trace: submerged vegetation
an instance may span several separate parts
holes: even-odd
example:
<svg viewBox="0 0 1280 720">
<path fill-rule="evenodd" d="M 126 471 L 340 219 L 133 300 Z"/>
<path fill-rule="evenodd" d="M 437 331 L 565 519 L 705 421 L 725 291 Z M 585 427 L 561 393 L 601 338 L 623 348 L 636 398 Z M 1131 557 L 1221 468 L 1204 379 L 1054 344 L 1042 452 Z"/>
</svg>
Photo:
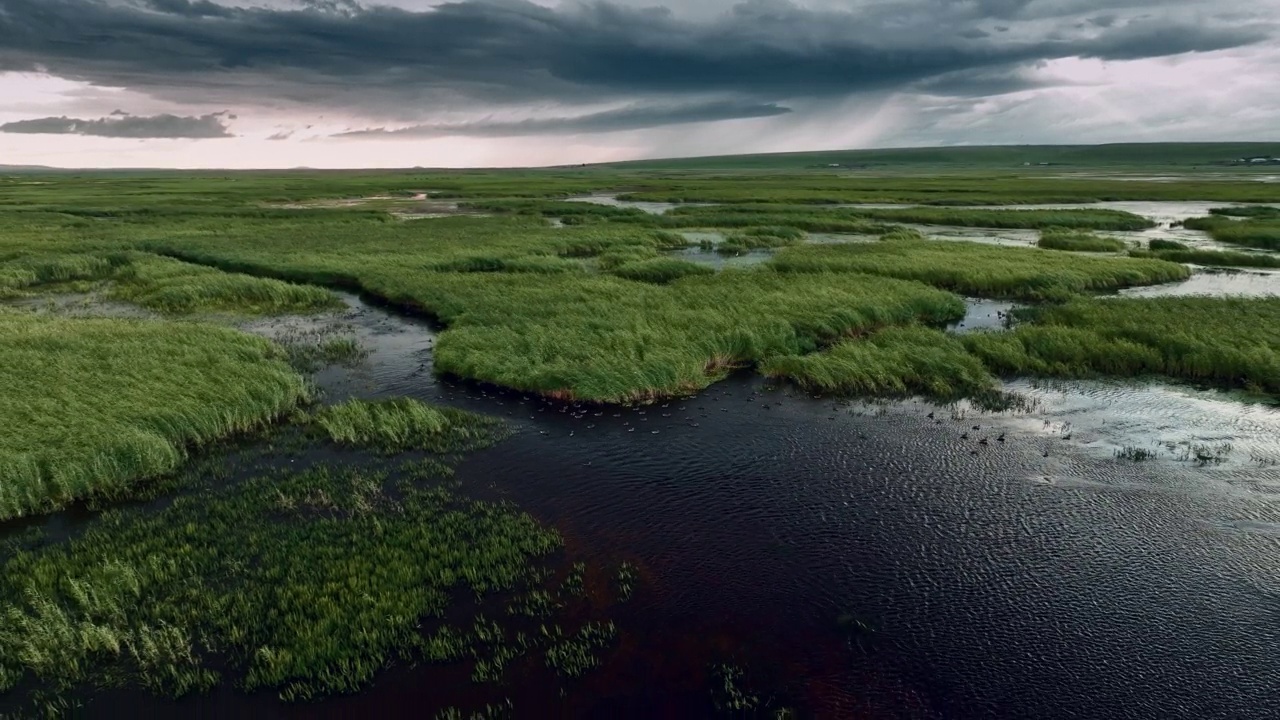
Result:
<svg viewBox="0 0 1280 720">
<path fill-rule="evenodd" d="M 971 333 L 962 339 L 968 349 L 994 371 L 1005 374 L 1075 377 L 1105 376 L 1128 377 L 1152 375 L 1274 394 L 1280 393 L 1280 298 L 1251 299 L 1194 297 L 1078 299 L 1062 305 L 1025 310 L 1028 319 L 1011 331 L 1002 333 Z"/>
<path fill-rule="evenodd" d="M 487 447 L 502 438 L 504 432 L 502 423 L 494 419 L 450 408 L 436 408 L 409 397 L 378 401 L 351 400 L 339 405 L 322 408 L 311 420 L 332 442 L 359 447 L 371 447 L 388 452 L 423 450 L 438 453 L 469 451 Z"/>
<path fill-rule="evenodd" d="M 531 652 L 546 652 L 547 662 L 576 674 L 595 664 L 595 652 L 610 639 L 592 624 L 565 640 L 530 637 L 502 652 L 506 631 L 479 618 L 472 629 L 441 623 L 459 589 L 479 597 L 528 586 L 537 576 L 534 563 L 559 547 L 559 536 L 510 508 L 467 500 L 440 486 L 422 487 L 420 476 L 406 492 L 389 494 L 385 477 L 368 471 L 319 467 L 304 472 L 255 478 L 230 488 L 182 498 L 157 513 L 124 512 L 106 515 L 81 537 L 62 545 L 17 554 L 0 566 L 0 690 L 8 690 L 33 677 L 60 694 L 90 685 L 143 688 L 172 697 L 201 692 L 229 679 L 247 690 L 271 687 L 286 701 L 361 690 L 392 659 L 440 663 L 466 661 L 489 665 Z"/>
</svg>

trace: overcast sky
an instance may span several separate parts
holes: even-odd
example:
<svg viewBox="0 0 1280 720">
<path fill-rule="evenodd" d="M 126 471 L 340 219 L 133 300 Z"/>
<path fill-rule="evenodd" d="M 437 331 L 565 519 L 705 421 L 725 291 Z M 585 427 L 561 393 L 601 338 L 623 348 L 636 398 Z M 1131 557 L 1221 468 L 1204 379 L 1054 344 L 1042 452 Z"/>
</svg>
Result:
<svg viewBox="0 0 1280 720">
<path fill-rule="evenodd" d="M 85 167 L 426 167 L 564 164 L 666 156 L 925 145 L 1204 140 L 1280 140 L 1280 2 L 1246 0 L 465 0 L 0 0 L 0 163 Z"/>
</svg>

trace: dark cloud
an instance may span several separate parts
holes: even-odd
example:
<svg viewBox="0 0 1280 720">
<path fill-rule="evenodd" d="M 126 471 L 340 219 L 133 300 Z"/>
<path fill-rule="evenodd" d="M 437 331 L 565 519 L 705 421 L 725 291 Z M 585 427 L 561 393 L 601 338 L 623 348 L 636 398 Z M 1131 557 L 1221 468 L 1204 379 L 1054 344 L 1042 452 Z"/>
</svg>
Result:
<svg viewBox="0 0 1280 720">
<path fill-rule="evenodd" d="M 1147 11 L 1164 5 L 1169 11 L 1074 29 L 1082 17 L 1125 5 L 1115 0 L 1066 0 L 1057 4 L 1024 0 L 910 1 L 861 5 L 845 11 L 807 9 L 783 0 L 746 0 L 712 20 L 693 22 L 666 8 L 629 8 L 602 1 L 548 8 L 522 0 L 463 0 L 420 11 L 360 6 L 347 0 L 311 0 L 301 9 L 234 8 L 200 0 L 137 0 L 131 5 L 101 0 L 0 0 L 0 70 L 46 70 L 60 76 L 143 91 L 162 98 L 188 102 L 251 102 L 356 108 L 388 117 L 433 106 L 459 108 L 538 101 L 571 105 L 645 97 L 734 96 L 758 103 L 799 98 L 838 97 L 865 91 L 892 90 L 955 72 L 1006 68 L 1064 56 L 1129 59 L 1225 49 L 1267 40 L 1273 28 L 1265 23 L 1228 23 L 1171 12 L 1195 0 L 1163 0 L 1142 5 Z M 979 29 L 993 18 L 1003 19 L 998 36 Z M 1043 18 L 1070 14 L 1071 21 L 1045 25 Z"/>
<path fill-rule="evenodd" d="M 774 104 L 747 104 L 729 101 L 674 106 L 658 105 L 638 105 L 572 117 L 537 118 L 512 121 L 488 119 L 465 123 L 419 125 L 392 130 L 377 128 L 340 133 L 337 137 L 381 137 L 385 138 L 459 136 L 500 137 L 529 135 L 591 133 L 639 129 L 649 127 L 733 119 L 770 117 L 789 113 L 792 109 Z"/>
<path fill-rule="evenodd" d="M 228 113 L 217 113 L 194 117 L 184 117 L 166 114 L 154 116 L 133 116 L 116 110 L 109 117 L 97 119 L 81 119 L 66 117 L 51 117 L 11 122 L 0 126 L 0 132 L 26 134 L 66 134 L 118 138 L 150 139 L 155 138 L 191 138 L 195 139 L 232 137 L 223 120 L 236 118 Z"/>
</svg>

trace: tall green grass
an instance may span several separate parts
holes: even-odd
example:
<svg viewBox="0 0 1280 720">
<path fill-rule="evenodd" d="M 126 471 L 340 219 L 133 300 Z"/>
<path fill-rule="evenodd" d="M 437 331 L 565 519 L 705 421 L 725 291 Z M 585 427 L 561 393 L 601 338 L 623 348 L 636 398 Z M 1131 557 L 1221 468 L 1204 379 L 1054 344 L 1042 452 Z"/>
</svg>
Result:
<svg viewBox="0 0 1280 720">
<path fill-rule="evenodd" d="M 1251 252 L 1244 252 L 1190 249 L 1177 250 L 1145 251 L 1136 250 L 1129 252 L 1131 257 L 1156 258 L 1173 262 L 1184 263 L 1206 266 L 1231 267 L 1280 268 L 1280 256 Z"/>
<path fill-rule="evenodd" d="M 291 409 L 307 395 L 301 378 L 292 371 L 269 342 L 228 329 L 187 323 L 109 319 L 59 319 L 2 311 L 0 321 L 0 424 L 0 519 L 50 510 L 92 495 L 109 496 L 120 494 L 139 481 L 173 471 L 184 459 L 187 446 L 203 444 L 258 426 Z"/>
<path fill-rule="evenodd" d="M 792 380 L 807 388 L 819 391 L 855 395 L 888 396 L 925 395 L 944 400 L 994 393 L 997 383 L 978 358 L 968 353 L 962 343 L 954 336 L 938 330 L 915 326 L 883 329 L 866 337 L 843 341 L 822 352 L 807 355 L 772 358 L 762 365 L 762 372 L 767 376 Z"/>
<path fill-rule="evenodd" d="M 1099 236 L 1091 233 L 1054 228 L 1043 230 L 1037 244 L 1040 248 L 1056 250 L 1079 252 L 1120 252 L 1126 249 L 1126 243 L 1118 238 Z"/>
<path fill-rule="evenodd" d="M 689 276 L 714 274 L 714 269 L 707 266 L 676 258 L 652 258 L 654 259 L 632 261 L 621 265 L 610 271 L 615 275 L 626 279 L 659 284 L 665 284 Z"/>
<path fill-rule="evenodd" d="M 1186 228 L 1206 231 L 1216 240 L 1220 242 L 1271 250 L 1280 250 L 1280 222 L 1267 216 L 1263 219 L 1252 219 L 1237 221 L 1217 216 L 1200 218 L 1190 218 L 1183 223 Z"/>
<path fill-rule="evenodd" d="M 1078 293 L 1171 282 L 1189 277 L 1190 271 L 1184 266 L 1160 260 L 1088 257 L 1064 252 L 1027 248 L 1011 248 L 979 243 L 925 240 L 900 237 L 879 242 L 836 245 L 814 245 L 786 248 L 769 262 L 777 270 L 788 273 L 859 272 L 919 281 L 964 294 L 985 297 L 1005 297 L 1032 300 L 1061 300 Z"/>
<path fill-rule="evenodd" d="M 1060 306 L 1039 308 L 1029 322 L 1003 333 L 975 333 L 963 336 L 966 347 L 997 373 L 1078 377 L 1102 375 L 1126 377 L 1153 375 L 1280 394 L 1280 298 L 1252 299 L 1192 297 L 1164 297 L 1160 298 L 1079 299 Z"/>
<path fill-rule="evenodd" d="M 378 401 L 353 400 L 321 409 L 311 421 L 335 443 L 356 446 L 373 447 L 389 452 L 420 450 L 442 453 L 464 452 L 490 446 L 504 435 L 502 423 L 494 419 L 449 408 L 436 408 L 409 397 Z"/>
</svg>

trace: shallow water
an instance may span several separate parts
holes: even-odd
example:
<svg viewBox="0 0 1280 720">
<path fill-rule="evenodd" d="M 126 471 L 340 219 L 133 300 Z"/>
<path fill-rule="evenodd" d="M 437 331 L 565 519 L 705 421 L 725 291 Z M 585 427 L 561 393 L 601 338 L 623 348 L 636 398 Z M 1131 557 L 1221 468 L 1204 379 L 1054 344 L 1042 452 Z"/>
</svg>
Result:
<svg viewBox="0 0 1280 720">
<path fill-rule="evenodd" d="M 1280 296 L 1280 272 L 1257 270 L 1237 270 L 1196 268 L 1196 272 L 1185 281 L 1145 287 L 1130 288 L 1119 291 L 1116 295 L 1126 297 L 1153 297 L 1206 295 L 1219 297 L 1228 296 L 1261 297 Z"/>
<path fill-rule="evenodd" d="M 1280 684 L 1272 653 L 1280 637 L 1280 469 L 1280 410 L 1194 389 L 1100 383 L 1010 384 L 1035 404 L 1028 412 L 993 415 L 917 402 L 843 403 L 819 399 L 740 375 L 689 399 L 641 408 L 571 407 L 475 386 L 440 382 L 430 375 L 430 327 L 349 300 L 351 321 L 372 351 L 365 368 L 320 377 L 331 397 L 405 394 L 505 416 L 518 427 L 516 437 L 463 463 L 458 472 L 465 486 L 485 497 L 507 498 L 563 531 L 569 551 L 604 563 L 629 558 L 640 567 L 645 585 L 618 620 L 626 637 L 607 665 L 563 701 L 515 679 L 506 693 L 524 713 L 601 717 L 701 716 L 707 663 L 732 657 L 817 717 L 1235 718 L 1268 716 Z M 304 714 L 336 715 L 430 708 L 435 696 L 428 671 L 396 674 L 367 694 L 308 708 Z M 879 629 L 871 641 L 851 643 L 834 624 L 842 613 L 854 613 Z M 1204 466 L 1180 458 L 1182 444 L 1232 445 L 1223 462 Z M 226 697 L 213 703 L 254 717 L 277 713 L 274 701 Z M 1151 448 L 1160 457 L 1141 463 L 1113 457 L 1123 447 Z"/>
<path fill-rule="evenodd" d="M 965 298 L 966 314 L 963 319 L 948 325 L 947 330 L 961 334 L 981 330 L 1002 330 L 1007 328 L 1006 322 L 1008 314 L 1019 305 L 1013 302 L 975 298 Z"/>
<path fill-rule="evenodd" d="M 617 194 L 600 193 L 587 195 L 563 198 L 567 202 L 582 202 L 622 208 L 635 208 L 651 214 L 663 214 L 674 208 L 683 206 L 688 207 L 706 206 L 708 203 L 675 203 L 620 200 Z"/>
</svg>

